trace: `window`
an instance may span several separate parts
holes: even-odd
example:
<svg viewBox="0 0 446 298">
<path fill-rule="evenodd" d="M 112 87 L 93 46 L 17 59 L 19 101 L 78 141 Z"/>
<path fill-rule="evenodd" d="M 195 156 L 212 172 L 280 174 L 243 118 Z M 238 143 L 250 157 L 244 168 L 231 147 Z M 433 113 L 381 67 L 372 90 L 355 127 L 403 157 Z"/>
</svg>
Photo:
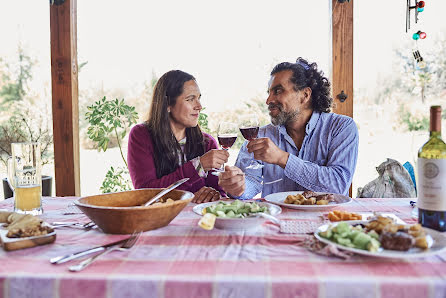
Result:
<svg viewBox="0 0 446 298">
<path fill-rule="evenodd" d="M 42 171 L 43 175 L 54 176 L 54 170 L 52 136 L 51 89 L 50 35 L 50 23 L 48 1 L 31 1 L 1 1 L 0 6 L 0 28 L 2 28 L 0 54 L 0 143 L 6 150 L 10 150 L 10 141 L 29 141 L 38 139 L 45 151 L 42 159 L 45 164 Z M 0 173 L 2 178 L 7 176 L 5 159 L 9 155 L 1 149 Z M 23 132 L 22 139 L 18 132 L 11 130 L 12 123 Z M 13 138 L 11 139 L 5 138 L 5 133 Z M 3 192 L 1 192 L 0 199 L 3 199 Z"/>
<path fill-rule="evenodd" d="M 310 6 L 297 1 L 283 0 L 274 2 L 242 1 L 233 0 L 222 2 L 200 0 L 194 1 L 176 1 L 138 2 L 137 6 L 122 2 L 101 1 L 78 1 L 78 53 L 79 65 L 88 62 L 80 69 L 79 76 L 81 147 L 81 190 L 83 195 L 96 193 L 109 166 L 124 165 L 117 148 L 108 149 L 105 153 L 97 153 L 88 141 L 85 133 L 86 125 L 84 117 L 86 106 L 103 97 L 112 98 L 124 98 L 130 104 L 136 106 L 141 121 L 145 120 L 148 112 L 153 81 L 171 69 L 180 69 L 190 73 L 196 77 L 202 93 L 202 102 L 208 117 L 211 134 L 219 119 L 237 116 L 236 109 L 249 109 L 244 102 L 255 101 L 260 110 L 264 106 L 264 121 L 269 121 L 265 106 L 267 84 L 272 67 L 282 61 L 293 61 L 300 56 L 317 62 L 329 77 L 329 59 L 331 50 L 330 35 L 329 0 L 312 1 Z M 235 160 L 237 150 L 230 157 Z M 128 145 L 124 144 L 125 153 Z"/>
<path fill-rule="evenodd" d="M 377 177 L 376 167 L 388 158 L 392 158 L 403 164 L 408 160 L 416 169 L 417 151 L 428 138 L 429 105 L 439 104 L 446 108 L 446 79 L 444 71 L 446 64 L 445 58 L 446 44 L 446 26 L 442 20 L 446 5 L 443 1 L 426 2 L 425 10 L 419 14 L 419 22 L 415 24 L 413 10 L 411 14 L 411 29 L 405 32 L 405 15 L 406 3 L 402 1 L 396 2 L 386 2 L 385 9 L 378 9 L 374 3 L 366 1 L 356 1 L 354 7 L 354 87 L 355 91 L 354 118 L 359 128 L 360 138 L 358 163 L 353 183 L 353 197 L 357 194 L 356 190 Z M 428 65 L 423 69 L 417 69 L 412 52 L 418 49 Z M 426 32 L 428 38 L 415 42 L 411 35 L 419 30 Z"/>
</svg>

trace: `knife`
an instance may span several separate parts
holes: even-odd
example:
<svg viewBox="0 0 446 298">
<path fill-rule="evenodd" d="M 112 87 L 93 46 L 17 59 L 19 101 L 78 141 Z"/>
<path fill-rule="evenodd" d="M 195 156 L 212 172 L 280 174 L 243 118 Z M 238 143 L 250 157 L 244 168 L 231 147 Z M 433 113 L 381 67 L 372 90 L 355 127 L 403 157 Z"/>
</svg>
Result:
<svg viewBox="0 0 446 298">
<path fill-rule="evenodd" d="M 79 258 L 89 254 L 102 251 L 110 247 L 121 244 L 128 240 L 131 237 L 129 237 L 118 241 L 107 244 L 89 249 L 70 254 L 62 256 L 55 257 L 50 259 L 51 264 L 60 264 Z"/>
</svg>

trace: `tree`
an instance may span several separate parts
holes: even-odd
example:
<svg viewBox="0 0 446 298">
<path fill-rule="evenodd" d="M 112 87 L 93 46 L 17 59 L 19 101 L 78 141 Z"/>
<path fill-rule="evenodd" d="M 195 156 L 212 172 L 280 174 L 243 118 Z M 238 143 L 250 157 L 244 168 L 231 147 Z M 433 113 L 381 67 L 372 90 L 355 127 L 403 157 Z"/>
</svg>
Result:
<svg viewBox="0 0 446 298">
<path fill-rule="evenodd" d="M 34 104 L 39 100 L 36 96 L 30 95 L 30 91 L 28 85 L 32 78 L 32 69 L 35 64 L 34 60 L 26 54 L 23 48 L 19 44 L 17 63 L 9 63 L 0 57 L 1 66 L 0 99 L 0 161 L 6 166 L 8 157 L 11 156 L 11 143 L 16 142 L 37 142 L 41 143 L 42 164 L 50 163 L 53 159 L 53 140 L 51 128 L 48 117 L 47 105 L 41 103 L 40 101 L 38 105 Z"/>
<path fill-rule="evenodd" d="M 27 93 L 28 89 L 28 83 L 32 78 L 32 68 L 35 63 L 30 56 L 26 55 L 20 44 L 18 47 L 18 57 L 17 68 L 16 72 L 11 65 L 0 58 L 0 62 L 2 62 L 5 66 L 6 70 L 2 72 L 2 79 L 3 83 L 0 89 L 0 99 L 1 97 L 0 105 L 3 107 L 15 102 L 22 101 Z M 14 77 L 14 72 L 16 74 Z"/>
<path fill-rule="evenodd" d="M 426 64 L 425 68 L 419 68 L 414 58 L 412 50 L 412 44 L 406 44 L 394 50 L 394 65 L 393 72 L 388 76 L 381 80 L 375 96 L 375 104 L 382 104 L 386 101 L 399 103 L 399 121 L 406 126 L 407 130 L 412 131 L 427 130 L 429 121 L 428 119 L 427 106 L 431 103 L 439 104 L 442 98 L 446 99 L 446 58 L 444 54 L 446 51 L 446 40 L 443 35 L 434 41 L 436 46 L 429 51 L 419 51 Z"/>
</svg>

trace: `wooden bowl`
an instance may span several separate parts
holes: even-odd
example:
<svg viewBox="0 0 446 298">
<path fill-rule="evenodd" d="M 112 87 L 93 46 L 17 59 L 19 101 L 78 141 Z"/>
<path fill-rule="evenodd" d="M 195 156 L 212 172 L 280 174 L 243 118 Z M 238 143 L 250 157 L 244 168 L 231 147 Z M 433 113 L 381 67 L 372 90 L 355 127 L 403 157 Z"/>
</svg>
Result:
<svg viewBox="0 0 446 298">
<path fill-rule="evenodd" d="M 142 189 L 83 197 L 74 202 L 103 232 L 111 234 L 130 234 L 134 232 L 153 230 L 168 225 L 195 196 L 190 192 L 179 190 L 172 190 L 161 198 L 165 199 L 170 198 L 175 202 L 143 207 L 142 205 L 162 190 L 162 188 L 155 188 L 151 189 Z"/>
</svg>

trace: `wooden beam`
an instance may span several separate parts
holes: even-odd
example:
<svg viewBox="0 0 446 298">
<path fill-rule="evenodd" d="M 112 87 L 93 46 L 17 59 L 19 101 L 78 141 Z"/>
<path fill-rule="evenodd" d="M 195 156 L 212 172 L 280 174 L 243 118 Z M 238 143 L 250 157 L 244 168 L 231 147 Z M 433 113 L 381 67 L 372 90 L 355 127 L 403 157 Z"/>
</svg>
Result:
<svg viewBox="0 0 446 298">
<path fill-rule="evenodd" d="M 80 196 L 79 136 L 78 91 L 77 36 L 77 0 L 66 0 L 61 4 L 50 4 L 51 59 L 52 93 L 52 103 L 53 125 L 55 172 L 56 196 Z M 54 1 L 58 3 L 63 1 Z"/>
<path fill-rule="evenodd" d="M 349 116 L 353 118 L 353 8 L 354 0 L 350 0 L 350 2 L 339 3 L 337 0 L 332 0 L 331 5 L 331 12 L 332 17 L 331 21 L 332 37 L 332 65 L 331 78 L 334 103 L 333 108 L 333 112 Z M 348 97 L 342 102 L 339 97 L 342 91 Z M 350 198 L 352 195 L 352 184 L 349 190 Z"/>
<path fill-rule="evenodd" d="M 334 104 L 333 110 L 335 113 L 342 114 L 353 117 L 353 33 L 353 8 L 354 0 L 348 2 L 340 3 L 336 0 L 332 0 L 332 73 L 332 85 Z M 337 97 L 342 91 L 347 95 L 347 99 L 343 103 Z"/>
</svg>

